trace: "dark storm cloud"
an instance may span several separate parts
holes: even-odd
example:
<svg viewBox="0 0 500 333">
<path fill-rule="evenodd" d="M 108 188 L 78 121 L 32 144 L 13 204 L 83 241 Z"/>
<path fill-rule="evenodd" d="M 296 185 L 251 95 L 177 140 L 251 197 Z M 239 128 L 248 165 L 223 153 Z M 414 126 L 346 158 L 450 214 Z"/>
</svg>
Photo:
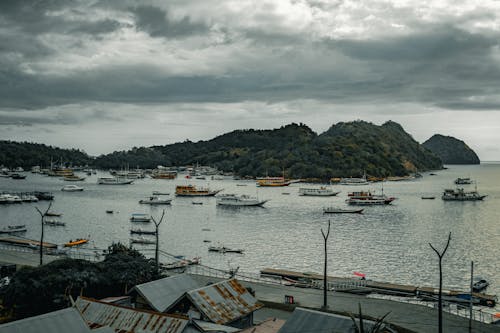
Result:
<svg viewBox="0 0 500 333">
<path fill-rule="evenodd" d="M 192 22 L 188 16 L 184 16 L 181 20 L 176 21 L 168 18 L 168 12 L 163 10 L 160 8 L 152 6 L 137 6 L 139 7 L 130 8 L 130 10 L 135 16 L 137 29 L 147 32 L 151 37 L 180 37 L 207 32 L 208 28 L 204 24 Z"/>
</svg>

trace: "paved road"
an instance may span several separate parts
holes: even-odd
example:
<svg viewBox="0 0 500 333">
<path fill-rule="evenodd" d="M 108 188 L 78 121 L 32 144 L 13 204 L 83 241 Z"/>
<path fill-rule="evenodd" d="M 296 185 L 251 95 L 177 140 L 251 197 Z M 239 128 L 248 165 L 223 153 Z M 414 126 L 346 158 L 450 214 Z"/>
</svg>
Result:
<svg viewBox="0 0 500 333">
<path fill-rule="evenodd" d="M 345 312 L 358 313 L 358 304 L 361 304 L 362 312 L 371 317 L 380 317 L 390 312 L 386 321 L 419 333 L 431 333 L 438 332 L 438 312 L 433 308 L 388 300 L 369 298 L 363 296 L 334 292 L 328 292 L 327 301 L 330 310 L 340 312 Z M 242 281 L 245 286 L 253 288 L 256 292 L 256 298 L 262 301 L 278 303 L 283 303 L 286 295 L 293 295 L 295 300 L 301 306 L 319 309 L 323 304 L 323 294 L 322 290 L 314 289 L 306 289 L 276 285 L 272 285 Z M 463 317 L 458 316 L 443 312 L 444 332 L 455 333 L 468 333 L 468 319 Z M 473 323 L 473 333 L 479 333 L 500 332 L 500 327 L 475 321 Z M 192 276 L 204 284 L 211 282 L 219 280 L 217 278 L 195 275 Z"/>
</svg>

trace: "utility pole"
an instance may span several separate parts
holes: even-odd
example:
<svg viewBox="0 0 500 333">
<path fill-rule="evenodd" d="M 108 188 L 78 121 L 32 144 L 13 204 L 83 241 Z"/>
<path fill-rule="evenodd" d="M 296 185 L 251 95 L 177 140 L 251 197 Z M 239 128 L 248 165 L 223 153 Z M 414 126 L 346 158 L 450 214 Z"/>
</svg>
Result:
<svg viewBox="0 0 500 333">
<path fill-rule="evenodd" d="M 324 239 L 324 278 L 323 299 L 323 310 L 327 310 L 328 307 L 327 302 L 327 284 L 328 286 L 327 279 L 327 242 L 330 232 L 330 228 L 331 222 L 329 219 L 328 224 L 328 228 L 326 233 L 326 235 L 322 228 L 321 232 Z"/>
<path fill-rule="evenodd" d="M 475 262 L 471 261 L 471 270 L 470 287 L 470 291 L 469 310 L 469 333 L 472 333 L 472 323 L 473 305 L 473 283 L 474 285 L 473 278 L 474 263 Z"/>
<path fill-rule="evenodd" d="M 437 255 L 439 259 L 439 285 L 438 306 L 438 331 L 439 333 L 443 333 L 442 311 L 442 259 L 448 248 L 451 238 L 451 233 L 450 231 L 446 245 L 444 249 L 441 253 L 435 249 L 433 245 L 429 243 L 430 247 L 434 250 Z"/>
<path fill-rule="evenodd" d="M 49 211 L 51 207 L 52 203 L 53 202 L 51 202 L 45 212 L 43 212 L 37 207 L 35 207 L 36 211 L 38 212 L 41 217 L 41 235 L 39 247 L 40 248 L 39 255 L 40 255 L 39 264 L 41 267 L 43 264 L 43 249 L 44 229 L 44 219 L 46 215 Z"/>
<path fill-rule="evenodd" d="M 159 272 L 159 227 L 163 220 L 165 214 L 165 210 L 163 210 L 160 218 L 158 222 L 152 215 L 151 217 L 155 225 L 156 244 L 155 249 L 155 261 L 157 269 L 158 274 Z"/>
</svg>

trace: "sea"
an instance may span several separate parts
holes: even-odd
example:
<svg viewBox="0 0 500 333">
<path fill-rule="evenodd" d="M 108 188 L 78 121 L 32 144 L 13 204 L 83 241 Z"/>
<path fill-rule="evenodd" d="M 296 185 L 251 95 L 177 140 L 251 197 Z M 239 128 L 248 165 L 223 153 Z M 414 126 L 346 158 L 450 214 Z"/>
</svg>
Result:
<svg viewBox="0 0 500 333">
<path fill-rule="evenodd" d="M 159 228 L 160 248 L 163 253 L 189 258 L 200 257 L 202 264 L 224 270 L 239 267 L 239 271 L 257 274 L 264 268 L 270 268 L 322 273 L 324 257 L 324 242 L 321 230 L 326 231 L 330 222 L 331 229 L 327 244 L 328 254 L 328 275 L 351 278 L 354 272 L 363 272 L 368 279 L 395 283 L 437 287 L 439 282 L 438 257 L 429 244 L 440 250 L 444 249 L 449 233 L 451 237 L 450 245 L 443 258 L 443 285 L 445 289 L 469 290 L 470 281 L 470 265 L 474 261 L 474 273 L 487 279 L 491 283 L 486 292 L 492 294 L 500 294 L 500 163 L 490 162 L 479 165 L 449 166 L 444 170 L 422 173 L 423 177 L 405 181 L 373 183 L 367 186 L 353 186 L 331 185 L 342 193 L 332 197 L 299 196 L 299 187 L 315 187 L 319 184 L 294 183 L 287 187 L 262 188 L 256 186 L 255 181 L 231 179 L 215 180 L 186 179 L 181 175 L 174 181 L 148 178 L 136 180 L 131 185 L 115 186 L 97 185 L 97 177 L 109 176 L 108 172 L 100 171 L 81 182 L 67 182 L 57 178 L 28 173 L 26 180 L 0 179 L 0 192 L 49 191 L 55 195 L 51 211 L 61 213 L 66 226 L 45 226 L 45 241 L 62 244 L 72 239 L 89 237 L 88 249 L 105 249 L 113 242 L 130 243 L 130 228 L 155 229 L 152 223 L 131 223 L 130 218 L 132 213 L 145 213 L 159 219 L 165 209 L 165 216 Z M 269 200 L 263 207 L 224 208 L 216 205 L 215 197 L 190 198 L 174 196 L 175 186 L 188 184 L 205 187 L 227 193 L 246 194 Z M 28 231 L 21 237 L 35 240 L 40 238 L 41 226 L 40 217 L 36 209 L 45 210 L 50 202 L 42 201 L 35 203 L 0 205 L 0 228 L 16 224 L 27 224 Z M 349 191 L 371 190 L 398 198 L 391 205 L 364 207 L 364 214 L 323 214 L 323 207 L 349 208 L 345 202 Z M 476 184 L 462 186 L 488 196 L 482 202 L 451 202 L 441 200 L 443 189 L 456 187 L 454 180 L 459 177 L 470 177 Z M 173 200 L 169 206 L 152 206 L 139 204 L 139 200 L 148 198 L 153 191 L 169 192 Z M 242 254 L 208 252 L 210 244 L 245 250 Z M 84 187 L 83 192 L 64 192 L 60 189 L 69 183 Z M 136 245 L 148 258 L 154 256 L 153 245 Z M 168 256 L 162 256 L 160 260 L 167 263 L 173 260 Z M 435 200 L 422 200 L 421 196 L 435 196 Z"/>
</svg>

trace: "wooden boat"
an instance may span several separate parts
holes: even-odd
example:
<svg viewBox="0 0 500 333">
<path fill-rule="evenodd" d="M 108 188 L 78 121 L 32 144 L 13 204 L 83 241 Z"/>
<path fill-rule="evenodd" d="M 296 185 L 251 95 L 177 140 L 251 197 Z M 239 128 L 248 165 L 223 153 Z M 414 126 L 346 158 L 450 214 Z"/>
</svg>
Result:
<svg viewBox="0 0 500 333">
<path fill-rule="evenodd" d="M 82 191 L 85 189 L 76 185 L 65 185 L 61 190 L 61 191 L 72 192 Z"/>
<path fill-rule="evenodd" d="M 447 201 L 478 201 L 482 200 L 487 196 L 485 195 L 481 195 L 476 191 L 466 191 L 462 188 L 458 188 L 456 189 L 445 189 L 442 195 L 442 200 Z"/>
<path fill-rule="evenodd" d="M 435 196 L 422 196 L 421 199 L 427 200 L 431 200 L 435 199 Z"/>
<path fill-rule="evenodd" d="M 193 201 L 192 204 L 195 205 L 203 205 L 203 202 Z"/>
<path fill-rule="evenodd" d="M 256 179 L 256 185 L 260 187 L 280 187 L 287 186 L 291 184 L 291 182 L 287 180 L 283 177 L 261 177 Z"/>
<path fill-rule="evenodd" d="M 51 212 L 47 212 L 46 211 L 45 216 L 58 217 L 59 217 L 63 215 L 62 213 Z"/>
<path fill-rule="evenodd" d="M 106 213 L 111 214 L 115 213 L 114 212 L 113 210 L 106 210 Z"/>
<path fill-rule="evenodd" d="M 167 264 L 161 264 L 161 268 L 168 270 L 170 270 L 184 268 L 187 266 L 192 265 L 200 264 L 201 262 L 201 257 L 195 257 L 192 259 L 182 259 L 178 261 Z"/>
<path fill-rule="evenodd" d="M 217 206 L 227 206 L 238 207 L 247 206 L 245 207 L 254 206 L 261 206 L 265 204 L 268 200 L 260 200 L 257 198 L 246 195 L 226 194 L 217 197 Z"/>
<path fill-rule="evenodd" d="M 68 176 L 64 176 L 63 179 L 65 181 L 84 181 L 85 179 L 85 177 L 81 177 L 74 175 L 66 175 Z"/>
<path fill-rule="evenodd" d="M 65 222 L 53 219 L 46 219 L 44 222 L 44 224 L 54 226 L 65 226 Z"/>
<path fill-rule="evenodd" d="M 153 191 L 152 194 L 155 195 L 170 195 L 170 192 L 169 192 Z"/>
<path fill-rule="evenodd" d="M 388 205 L 397 198 L 394 197 L 389 197 L 384 194 L 375 194 L 370 191 L 355 191 L 348 194 L 349 199 L 346 200 L 346 203 L 353 205 Z"/>
<path fill-rule="evenodd" d="M 332 207 L 326 207 L 328 208 L 324 208 L 323 211 L 324 213 L 337 214 L 349 213 L 360 214 L 362 213 L 364 209 L 343 209 Z"/>
<path fill-rule="evenodd" d="M 151 178 L 156 179 L 175 179 L 177 176 L 177 172 L 173 171 L 158 170 L 154 170 L 152 174 L 151 173 Z"/>
<path fill-rule="evenodd" d="M 242 253 L 245 251 L 242 249 L 233 249 L 222 246 L 210 246 L 208 250 L 209 250 L 209 252 L 229 253 Z"/>
<path fill-rule="evenodd" d="M 458 177 L 460 178 L 455 179 L 454 183 L 457 185 L 467 185 L 472 184 L 472 180 L 469 178 L 462 178 Z"/>
<path fill-rule="evenodd" d="M 133 182 L 133 180 L 125 179 L 127 178 L 111 177 L 100 177 L 102 178 L 98 178 L 97 184 L 104 185 L 123 185 L 132 184 Z"/>
<path fill-rule="evenodd" d="M 132 234 L 141 234 L 152 235 L 156 235 L 156 231 L 154 230 L 145 230 L 138 228 L 136 229 L 131 229 L 130 232 Z"/>
<path fill-rule="evenodd" d="M 82 245 L 89 242 L 89 240 L 87 239 L 78 239 L 74 240 L 71 240 L 63 245 L 65 246 L 63 247 L 70 247 Z"/>
<path fill-rule="evenodd" d="M 136 237 L 138 238 L 130 238 L 130 242 L 133 244 L 155 244 L 156 242 L 155 240 L 151 239 L 149 239 L 141 237 Z"/>
<path fill-rule="evenodd" d="M 319 188 L 299 188 L 299 195 L 304 196 L 335 196 L 341 192 L 339 191 L 334 191 L 333 189 L 323 186 Z"/>
<path fill-rule="evenodd" d="M 19 233 L 26 232 L 27 230 L 26 225 L 10 225 L 6 227 L 1 229 L 0 230 L 0 234 L 4 234 Z"/>
<path fill-rule="evenodd" d="M 222 190 L 211 190 L 207 188 L 197 188 L 196 186 L 192 185 L 177 185 L 175 194 L 178 196 L 191 196 L 189 197 L 198 196 L 214 196 Z"/>
</svg>

